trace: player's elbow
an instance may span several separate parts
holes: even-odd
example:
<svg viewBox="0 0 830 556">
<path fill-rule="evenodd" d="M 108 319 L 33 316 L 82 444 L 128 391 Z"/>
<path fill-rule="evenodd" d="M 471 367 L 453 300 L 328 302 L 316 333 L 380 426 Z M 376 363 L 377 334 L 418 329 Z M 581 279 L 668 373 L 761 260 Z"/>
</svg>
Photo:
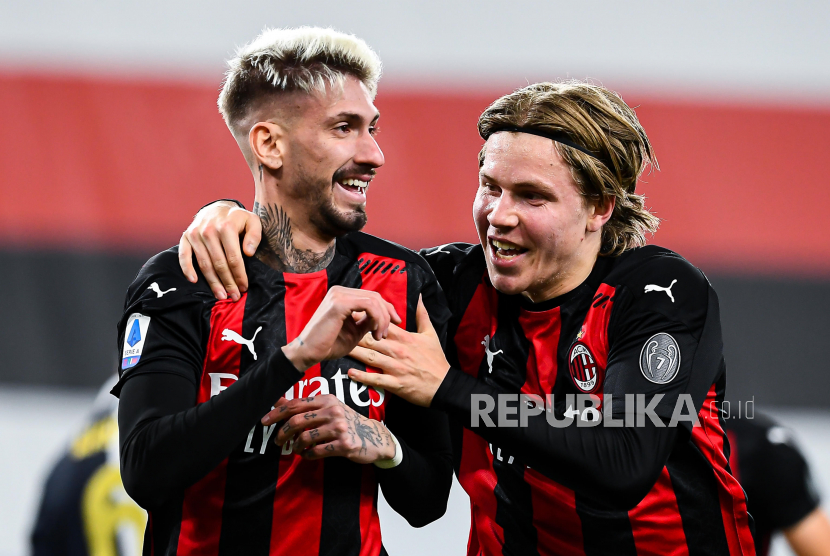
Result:
<svg viewBox="0 0 830 556">
<path fill-rule="evenodd" d="M 433 469 L 434 473 L 426 480 L 420 481 L 408 481 L 406 486 L 402 485 L 399 477 L 394 487 L 390 488 L 390 481 L 381 484 L 387 503 L 413 527 L 418 528 L 423 527 L 441 518 L 446 512 L 452 484 L 452 470 L 450 462 L 445 469 L 443 465 L 438 469 Z"/>
<path fill-rule="evenodd" d="M 446 512 L 447 506 L 447 497 L 442 498 L 438 498 L 421 508 L 419 512 L 409 516 L 405 516 L 406 521 L 414 528 L 421 528 L 443 517 Z"/>
<path fill-rule="evenodd" d="M 121 475 L 124 488 L 128 495 L 141 507 L 147 510 L 161 506 L 165 501 L 167 496 L 165 493 L 170 492 L 166 488 L 153 478 L 153 473 L 148 470 L 126 466 L 122 462 L 121 469 Z"/>
<path fill-rule="evenodd" d="M 169 495 L 170 488 L 160 480 L 161 474 L 156 470 L 151 469 L 146 457 L 136 457 L 137 447 L 129 443 L 121 447 L 120 460 L 120 468 L 122 483 L 127 494 L 141 507 L 148 510 L 162 505 Z"/>
</svg>

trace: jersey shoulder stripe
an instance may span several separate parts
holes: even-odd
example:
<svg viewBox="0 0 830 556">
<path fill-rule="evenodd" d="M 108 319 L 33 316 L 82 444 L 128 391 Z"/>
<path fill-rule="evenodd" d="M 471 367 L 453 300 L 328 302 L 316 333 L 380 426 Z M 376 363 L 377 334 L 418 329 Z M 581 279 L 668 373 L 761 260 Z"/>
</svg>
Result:
<svg viewBox="0 0 830 556">
<path fill-rule="evenodd" d="M 362 232 L 354 232 L 344 236 L 337 241 L 337 249 L 344 255 L 354 258 L 361 254 L 373 254 L 379 256 L 402 261 L 416 265 L 431 275 L 432 271 L 421 255 L 411 249 L 390 241 Z"/>
</svg>

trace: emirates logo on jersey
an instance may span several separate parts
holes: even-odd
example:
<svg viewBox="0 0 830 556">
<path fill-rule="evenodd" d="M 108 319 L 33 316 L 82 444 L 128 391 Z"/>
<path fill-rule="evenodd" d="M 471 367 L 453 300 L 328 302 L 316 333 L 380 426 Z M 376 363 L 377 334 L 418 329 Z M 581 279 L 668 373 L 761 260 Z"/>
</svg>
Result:
<svg viewBox="0 0 830 556">
<path fill-rule="evenodd" d="M 582 342 L 578 342 L 573 345 L 569 354 L 569 368 L 572 379 L 577 388 L 583 392 L 588 393 L 594 392 L 600 387 L 602 376 L 602 372 L 588 346 Z"/>
</svg>

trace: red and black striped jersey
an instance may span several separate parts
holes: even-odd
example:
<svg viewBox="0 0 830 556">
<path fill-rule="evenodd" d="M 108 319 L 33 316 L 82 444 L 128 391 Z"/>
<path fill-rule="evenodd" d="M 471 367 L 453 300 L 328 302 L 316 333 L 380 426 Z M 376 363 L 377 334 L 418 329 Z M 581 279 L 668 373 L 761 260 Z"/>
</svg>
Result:
<svg viewBox="0 0 830 556">
<path fill-rule="evenodd" d="M 336 555 L 375 556 L 383 554 L 377 510 L 378 484 L 393 508 L 418 526 L 443 515 L 451 480 L 450 446 L 445 416 L 351 381 L 347 376 L 348 368 L 366 369 L 352 358 L 325 361 L 300 374 L 286 360 L 280 348 L 298 336 L 332 285 L 375 290 L 395 306 L 404 327 L 414 331 L 417 302 L 421 295 L 440 332 L 449 316 L 440 288 L 428 265 L 416 253 L 360 232 L 337 239 L 334 258 L 325 270 L 307 274 L 279 273 L 256 259 L 245 260 L 250 286 L 239 302 L 215 300 L 202 276 L 196 285 L 186 281 L 179 270 L 175 248 L 155 256 L 141 270 L 128 292 L 125 314 L 119 325 L 119 348 L 123 347 L 120 381 L 113 392 L 121 395 L 121 409 L 136 417 L 120 416 L 123 483 L 134 498 L 150 511 L 144 554 L 162 555 Z M 402 445 L 404 460 L 396 469 L 382 469 L 337 458 L 309 461 L 274 443 L 276 425 L 264 426 L 258 422 L 280 395 L 292 398 L 332 394 L 363 416 L 384 421 Z M 170 396 L 171 375 L 190 389 L 178 395 L 180 411 L 152 409 L 154 420 L 144 417 L 145 406 Z M 132 384 L 147 383 L 137 393 Z"/>
<path fill-rule="evenodd" d="M 453 366 L 432 402 L 451 416 L 456 475 L 471 499 L 472 523 L 468 549 L 469 556 L 505 554 L 614 555 L 755 554 L 744 493 L 728 467 L 729 447 L 719 410 L 726 386 L 717 297 L 703 274 L 675 253 L 655 246 L 632 249 L 617 257 L 600 257 L 588 278 L 573 291 L 539 304 L 497 292 L 489 282 L 481 245 L 452 244 L 424 252 L 446 294 L 453 314 L 448 329 L 448 357 Z M 548 400 L 550 411 L 527 416 L 525 425 L 515 423 L 517 406 L 512 406 L 513 424 L 499 421 L 499 426 L 473 425 L 473 397 L 521 393 Z M 548 419 L 580 414 L 571 401 L 579 394 L 591 395 L 604 421 L 591 427 L 581 417 L 571 426 L 555 427 Z M 690 418 L 668 427 L 678 410 Z M 701 426 L 690 424 L 696 414 Z M 655 415 L 646 420 L 646 407 Z"/>
</svg>

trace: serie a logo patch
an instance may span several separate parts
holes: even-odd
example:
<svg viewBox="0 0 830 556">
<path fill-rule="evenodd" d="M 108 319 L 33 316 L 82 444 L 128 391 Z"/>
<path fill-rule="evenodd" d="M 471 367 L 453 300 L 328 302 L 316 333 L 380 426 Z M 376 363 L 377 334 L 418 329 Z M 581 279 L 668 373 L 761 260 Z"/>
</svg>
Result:
<svg viewBox="0 0 830 556">
<path fill-rule="evenodd" d="M 129 316 L 125 330 L 125 335 L 122 353 L 122 362 L 121 366 L 122 370 L 134 367 L 140 359 L 144 345 L 151 318 L 138 313 L 134 313 Z"/>
<path fill-rule="evenodd" d="M 568 359 L 570 374 L 574 384 L 581 391 L 587 393 L 594 393 L 600 386 L 602 381 L 603 371 L 599 366 L 589 347 L 584 342 L 577 342 L 571 348 Z"/>
</svg>

